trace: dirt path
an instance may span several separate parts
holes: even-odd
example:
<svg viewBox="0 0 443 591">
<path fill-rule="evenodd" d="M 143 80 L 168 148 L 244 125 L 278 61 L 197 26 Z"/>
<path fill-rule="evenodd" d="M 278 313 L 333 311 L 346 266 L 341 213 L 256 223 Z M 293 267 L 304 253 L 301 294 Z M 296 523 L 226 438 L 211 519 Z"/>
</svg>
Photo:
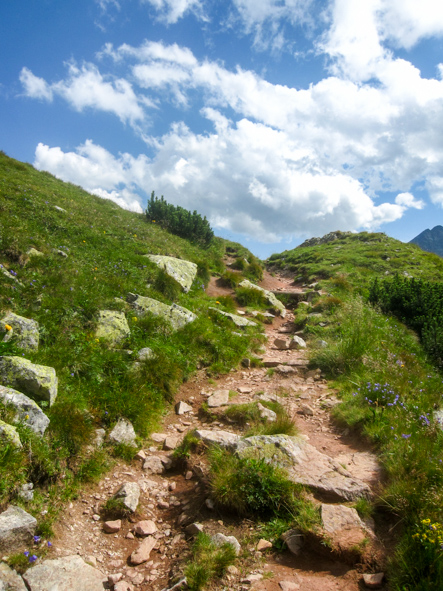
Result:
<svg viewBox="0 0 443 591">
<path fill-rule="evenodd" d="M 182 386 L 176 399 L 192 406 L 192 410 L 178 417 L 173 410 L 165 417 L 162 433 L 153 435 L 152 445 L 140 452 L 130 465 L 120 463 L 99 483 L 85 491 L 77 501 L 71 503 L 57 526 L 56 535 L 51 554 L 56 557 L 78 554 L 105 574 L 121 580 L 119 591 L 137 589 L 141 591 L 169 589 L 172 578 L 183 571 L 183 558 L 189 552 L 189 540 L 184 527 L 195 522 L 202 524 L 205 532 L 233 535 L 240 541 L 243 553 L 236 570 L 212 589 L 268 591 L 282 591 L 281 582 L 294 583 L 286 589 L 306 591 L 356 591 L 361 588 L 361 574 L 352 566 L 305 549 L 296 557 L 289 552 L 257 551 L 251 537 L 255 529 L 254 522 L 224 515 L 208 507 L 206 495 L 199 478 L 200 466 L 196 463 L 191 469 L 173 466 L 158 474 L 142 468 L 147 458 L 160 457 L 167 464 L 172 452 L 164 449 L 166 435 L 166 447 L 173 448 L 188 431 L 198 428 L 236 431 L 221 420 L 208 421 L 198 412 L 201 405 L 216 389 L 228 389 L 237 393 L 228 403 L 245 403 L 255 400 L 258 393 L 281 396 L 289 413 L 302 433 L 316 449 L 340 462 L 352 474 L 376 489 L 381 476 L 375 458 L 365 446 L 339 429 L 330 419 L 330 408 L 337 403 L 334 393 L 318 372 L 308 372 L 306 368 L 306 353 L 302 350 L 279 350 L 273 344 L 276 338 L 287 338 L 292 327 L 292 313 L 288 312 L 286 319 L 276 318 L 272 325 L 266 325 L 267 341 L 264 359 L 267 365 L 277 365 L 286 368 L 285 373 L 270 372 L 265 368 L 246 368 L 231 372 L 217 380 L 209 380 L 204 371 L 199 371 L 194 378 Z M 101 507 L 126 482 L 137 482 L 141 491 L 138 513 L 122 523 L 121 528 L 114 533 L 105 533 Z M 147 519 L 154 523 L 156 543 L 148 561 L 133 567 L 128 557 L 141 543 L 132 531 L 134 523 Z M 266 275 L 264 283 L 269 289 L 301 289 L 284 278 Z M 221 293 L 212 281 L 213 290 L 208 290 L 216 297 Z M 258 575 L 256 582 L 245 582 L 251 574 Z"/>
</svg>

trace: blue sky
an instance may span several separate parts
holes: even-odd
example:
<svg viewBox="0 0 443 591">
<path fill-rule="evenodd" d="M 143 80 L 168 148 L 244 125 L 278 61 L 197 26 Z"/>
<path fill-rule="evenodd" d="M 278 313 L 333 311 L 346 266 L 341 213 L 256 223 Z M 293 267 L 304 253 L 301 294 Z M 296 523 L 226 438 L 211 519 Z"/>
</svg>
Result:
<svg viewBox="0 0 443 591">
<path fill-rule="evenodd" d="M 152 190 L 172 203 L 206 214 L 217 234 L 243 242 L 261 258 L 295 246 L 307 238 L 336 230 L 380 230 L 404 242 L 443 221 L 443 3 L 430 0 L 97 0 L 22 0 L 0 3 L 0 150 L 135 211 L 142 211 Z"/>
</svg>

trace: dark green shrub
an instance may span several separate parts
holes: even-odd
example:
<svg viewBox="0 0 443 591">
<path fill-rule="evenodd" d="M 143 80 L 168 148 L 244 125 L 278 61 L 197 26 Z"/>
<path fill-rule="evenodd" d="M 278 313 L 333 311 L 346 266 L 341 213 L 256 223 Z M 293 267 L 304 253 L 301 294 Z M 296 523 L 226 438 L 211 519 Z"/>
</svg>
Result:
<svg viewBox="0 0 443 591">
<path fill-rule="evenodd" d="M 196 211 L 191 212 L 181 207 L 167 203 L 163 196 L 159 199 L 153 191 L 147 204 L 146 215 L 148 221 L 159 225 L 166 229 L 171 233 L 206 246 L 209 246 L 212 241 L 214 234 L 206 217 L 202 218 Z"/>
</svg>

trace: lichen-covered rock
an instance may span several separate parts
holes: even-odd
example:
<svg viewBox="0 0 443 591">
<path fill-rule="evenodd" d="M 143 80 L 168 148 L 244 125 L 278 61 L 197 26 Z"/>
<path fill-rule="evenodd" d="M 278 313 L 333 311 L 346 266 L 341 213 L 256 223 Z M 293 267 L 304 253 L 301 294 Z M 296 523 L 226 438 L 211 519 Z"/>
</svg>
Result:
<svg viewBox="0 0 443 591">
<path fill-rule="evenodd" d="M 0 320 L 0 339 L 2 333 L 4 336 L 3 341 L 7 340 L 13 342 L 18 347 L 25 350 L 37 350 L 39 343 L 39 324 L 34 320 L 23 317 L 10 312 Z M 10 326 L 12 330 L 5 329 L 6 325 Z"/>
<path fill-rule="evenodd" d="M 22 576 L 31 591 L 95 591 L 103 591 L 106 578 L 99 570 L 86 563 L 79 555 L 74 555 L 52 560 L 46 560 L 30 569 Z"/>
<path fill-rule="evenodd" d="M 30 257 L 43 257 L 45 256 L 43 252 L 39 251 L 36 249 L 32 247 L 25 253 Z"/>
<path fill-rule="evenodd" d="M 225 312 L 214 307 L 209 307 L 210 310 L 214 310 L 215 311 L 221 315 L 225 316 L 231 319 L 232 321 L 237 327 L 256 326 L 256 323 L 236 314 Z"/>
<path fill-rule="evenodd" d="M 37 524 L 36 519 L 19 507 L 11 505 L 4 511 L 0 515 L 0 553 L 11 553 L 21 549 L 21 547 L 32 542 Z"/>
<path fill-rule="evenodd" d="M 0 402 L 6 406 L 9 406 L 14 408 L 16 412 L 15 419 L 16 422 L 22 422 L 37 434 L 43 436 L 47 427 L 48 427 L 50 420 L 43 412 L 39 406 L 31 399 L 25 395 L 11 388 L 0 386 Z"/>
<path fill-rule="evenodd" d="M 140 349 L 137 355 L 137 359 L 140 361 L 144 361 L 149 360 L 155 358 L 155 353 L 148 347 L 147 347 Z"/>
<path fill-rule="evenodd" d="M 27 589 L 22 578 L 11 568 L 4 562 L 0 562 L 0 591 L 27 591 Z"/>
<path fill-rule="evenodd" d="M 221 447 L 229 449 L 233 449 L 237 446 L 240 439 L 240 436 L 236 434 L 221 430 L 207 430 L 199 429 L 195 431 L 195 436 L 203 441 L 206 445 L 217 445 Z"/>
<path fill-rule="evenodd" d="M 187 324 L 194 321 L 197 317 L 194 313 L 176 304 L 168 305 L 151 298 L 137 295 L 135 294 L 128 294 L 127 301 L 131 303 L 132 307 L 142 313 L 150 313 L 156 316 L 162 317 L 171 325 L 174 330 L 178 330 L 182 328 Z"/>
<path fill-rule="evenodd" d="M 111 345 L 116 345 L 122 341 L 130 335 L 130 330 L 125 316 L 123 312 L 108 310 L 101 310 L 99 313 L 98 325 L 95 334 L 96 338 L 102 338 L 107 341 Z"/>
<path fill-rule="evenodd" d="M 236 452 L 239 457 L 244 458 L 264 459 L 286 470 L 290 479 L 294 482 L 302 484 L 311 488 L 319 493 L 324 497 L 332 500 L 353 501 L 363 496 L 368 498 L 372 495 L 369 486 L 361 480 L 354 477 L 337 462 L 328 456 L 320 452 L 301 437 L 292 437 L 284 435 L 275 435 L 269 436 L 263 435 L 240 439 L 236 445 Z"/>
<path fill-rule="evenodd" d="M 35 364 L 26 359 L 15 356 L 0 356 L 0 384 L 11 387 L 27 395 L 36 400 L 48 401 L 50 405 L 55 401 L 57 394 L 58 379 L 54 368 Z"/>
<path fill-rule="evenodd" d="M 131 446 L 136 447 L 136 434 L 133 426 L 129 420 L 123 418 L 120 418 L 115 426 L 109 434 L 109 438 L 110 442 L 117 445 L 122 443 Z"/>
<path fill-rule="evenodd" d="M 237 539 L 233 536 L 227 536 L 221 533 L 218 533 L 210 537 L 216 546 L 221 546 L 225 544 L 230 544 L 234 549 L 237 556 L 240 554 L 241 548 L 240 544 Z"/>
<path fill-rule="evenodd" d="M 270 305 L 278 312 L 281 317 L 285 317 L 286 313 L 286 310 L 284 306 L 271 291 L 266 290 L 256 285 L 246 279 L 239 283 L 239 287 L 245 287 L 243 288 L 253 289 L 262 293 Z"/>
<path fill-rule="evenodd" d="M 15 427 L 4 422 L 4 421 L 0 420 L 0 442 L 2 446 L 8 443 L 13 445 L 14 447 L 21 448 L 22 444 L 18 433 Z"/>
<path fill-rule="evenodd" d="M 145 255 L 160 268 L 164 270 L 167 274 L 179 283 L 182 287 L 184 292 L 188 293 L 197 274 L 197 265 L 189 261 L 178 259 L 173 257 L 157 255 Z"/>
</svg>

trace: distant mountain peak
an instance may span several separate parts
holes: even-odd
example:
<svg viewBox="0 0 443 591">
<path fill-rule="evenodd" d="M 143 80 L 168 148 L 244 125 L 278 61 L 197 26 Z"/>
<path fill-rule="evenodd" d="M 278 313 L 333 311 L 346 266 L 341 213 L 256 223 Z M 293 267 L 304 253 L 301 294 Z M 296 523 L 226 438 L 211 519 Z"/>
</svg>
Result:
<svg viewBox="0 0 443 591">
<path fill-rule="evenodd" d="M 431 229 L 427 229 L 422 232 L 417 236 L 409 242 L 417 245 L 423 250 L 427 252 L 431 252 L 443 257 L 443 226 L 438 225 Z"/>
</svg>

